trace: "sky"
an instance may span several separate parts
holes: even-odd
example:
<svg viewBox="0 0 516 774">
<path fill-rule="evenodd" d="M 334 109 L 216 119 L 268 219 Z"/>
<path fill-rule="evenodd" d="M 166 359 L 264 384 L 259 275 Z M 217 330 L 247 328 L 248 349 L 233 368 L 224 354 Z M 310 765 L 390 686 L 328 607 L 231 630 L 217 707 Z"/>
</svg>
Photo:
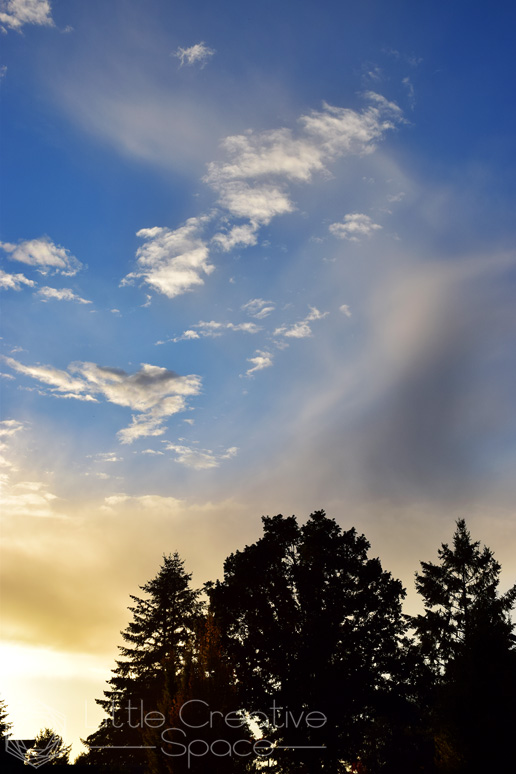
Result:
<svg viewBox="0 0 516 774">
<path fill-rule="evenodd" d="M 262 514 L 308 515 L 321 507 L 345 529 L 354 526 L 369 539 L 372 554 L 407 587 L 407 613 L 418 608 L 413 579 L 421 561 L 436 561 L 438 545 L 451 539 L 456 519 L 464 517 L 474 537 L 492 548 L 502 565 L 502 590 L 516 581 L 515 465 L 516 461 L 516 326 L 514 37 L 516 10 L 511 2 L 312 1 L 243 3 L 233 0 L 0 0 L 1 192 L 0 239 L 2 326 L 0 343 L 2 532 L 2 695 L 18 737 L 33 736 L 42 725 L 53 725 L 80 752 L 79 740 L 96 728 L 102 715 L 94 701 L 103 691 L 129 618 L 129 596 L 158 572 L 162 555 L 178 550 L 196 586 L 222 576 L 225 556 L 260 537 Z"/>
</svg>

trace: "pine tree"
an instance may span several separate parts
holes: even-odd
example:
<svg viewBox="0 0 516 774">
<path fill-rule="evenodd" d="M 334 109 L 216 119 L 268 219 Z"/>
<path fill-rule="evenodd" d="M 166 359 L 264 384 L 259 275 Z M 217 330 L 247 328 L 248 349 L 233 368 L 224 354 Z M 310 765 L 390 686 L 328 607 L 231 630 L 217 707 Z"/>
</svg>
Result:
<svg viewBox="0 0 516 774">
<path fill-rule="evenodd" d="M 36 737 L 35 744 L 28 752 L 26 758 L 26 762 L 33 767 L 38 768 L 42 765 L 68 765 L 71 745 L 66 746 L 63 741 L 62 737 L 49 728 L 43 728 Z"/>
<path fill-rule="evenodd" d="M 12 724 L 8 719 L 8 712 L 5 700 L 0 700 L 0 739 L 3 743 L 3 740 L 9 737 Z"/>
<path fill-rule="evenodd" d="M 117 661 L 104 698 L 97 700 L 108 716 L 100 728 L 88 737 L 85 743 L 90 749 L 85 758 L 81 756 L 81 763 L 107 763 L 112 767 L 145 762 L 147 758 L 144 732 L 147 725 L 156 722 L 158 707 L 166 683 L 173 693 L 201 611 L 199 592 L 190 588 L 191 575 L 185 572 L 183 562 L 176 553 L 172 556 L 164 556 L 159 572 L 154 579 L 140 587 L 147 595 L 143 598 L 131 595 L 134 604 L 129 607 L 134 617 L 122 635 L 127 644 L 120 647 L 122 658 Z"/>
<path fill-rule="evenodd" d="M 438 551 L 439 563 L 422 562 L 422 573 L 416 575 L 416 587 L 425 600 L 425 614 L 412 619 L 421 654 L 435 678 L 428 722 L 434 736 L 437 771 L 470 774 L 477 772 L 506 770 L 507 761 L 513 757 L 513 732 L 516 725 L 516 650 L 510 614 L 516 600 L 516 585 L 503 595 L 498 594 L 501 568 L 490 549 L 473 541 L 463 519 L 457 521 L 452 547 L 444 543 Z"/>
<path fill-rule="evenodd" d="M 148 740 L 155 745 L 155 751 L 152 755 L 152 772 L 174 774 L 199 774 L 208 771 L 212 774 L 228 774 L 250 770 L 247 762 L 253 760 L 252 745 L 254 741 L 245 719 L 238 712 L 239 706 L 234 673 L 222 644 L 221 635 L 210 610 L 198 623 L 195 637 L 187 652 L 174 696 L 166 689 L 163 702 L 160 708 L 167 720 L 165 736 L 158 740 L 158 733 L 148 734 Z M 180 744 L 193 750 L 194 755 L 181 754 Z M 230 720 L 225 722 L 230 713 Z"/>
</svg>

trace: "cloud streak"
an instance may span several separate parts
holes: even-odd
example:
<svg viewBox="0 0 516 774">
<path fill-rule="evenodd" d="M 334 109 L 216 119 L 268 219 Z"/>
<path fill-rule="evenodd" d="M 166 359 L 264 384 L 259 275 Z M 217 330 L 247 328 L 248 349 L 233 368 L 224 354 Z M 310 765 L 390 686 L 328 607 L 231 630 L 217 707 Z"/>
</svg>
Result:
<svg viewBox="0 0 516 774">
<path fill-rule="evenodd" d="M 89 362 L 72 363 L 66 371 L 47 366 L 26 366 L 11 358 L 4 358 L 5 362 L 15 371 L 35 379 L 49 388 L 49 393 L 57 397 L 91 401 L 97 401 L 102 397 L 114 404 L 129 408 L 137 413 L 133 414 L 131 424 L 119 431 L 118 436 L 122 443 L 128 444 L 141 437 L 162 435 L 165 431 L 165 422 L 171 416 L 186 409 L 188 398 L 199 394 L 201 387 L 201 378 L 195 375 L 181 376 L 165 368 L 142 363 L 141 369 L 133 374 L 129 374 L 121 369 L 102 366 Z"/>
</svg>

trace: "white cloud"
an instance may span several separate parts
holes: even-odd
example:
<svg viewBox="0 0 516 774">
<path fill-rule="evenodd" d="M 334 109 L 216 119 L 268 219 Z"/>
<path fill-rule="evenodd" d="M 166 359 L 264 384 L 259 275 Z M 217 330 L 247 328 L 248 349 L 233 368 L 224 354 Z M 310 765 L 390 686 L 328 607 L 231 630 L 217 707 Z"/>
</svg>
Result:
<svg viewBox="0 0 516 774">
<path fill-rule="evenodd" d="M 57 397 L 96 401 L 100 395 L 110 402 L 136 411 L 129 426 L 119 431 L 118 435 L 122 443 L 130 443 L 140 437 L 162 435 L 165 430 L 164 423 L 168 417 L 187 408 L 187 397 L 199 394 L 201 386 L 201 378 L 195 375 L 181 376 L 165 368 L 142 363 L 141 369 L 131 375 L 121 369 L 106 367 L 89 362 L 72 363 L 66 372 L 49 366 L 25 366 L 12 358 L 4 358 L 5 362 L 15 371 L 31 377 L 49 386 L 51 394 Z"/>
<path fill-rule="evenodd" d="M 8 68 L 7 67 L 6 65 L 2 65 L 1 67 L 0 65 L 0 81 L 4 79 L 6 77 Z"/>
<path fill-rule="evenodd" d="M 290 326 L 284 325 L 275 329 L 273 336 L 282 336 L 288 338 L 306 338 L 312 336 L 312 330 L 309 324 L 311 322 L 322 319 L 328 315 L 328 312 L 322 313 L 314 307 L 309 307 L 311 312 L 302 320 L 297 322 Z"/>
<path fill-rule="evenodd" d="M 257 319 L 263 319 L 276 309 L 273 302 L 264 300 L 260 298 L 252 299 L 245 304 L 241 306 L 242 310 L 247 312 L 247 314 Z"/>
<path fill-rule="evenodd" d="M 223 163 L 211 163 L 208 167 L 207 181 L 216 188 L 228 181 L 240 179 L 255 179 L 272 175 L 295 181 L 309 181 L 314 171 L 323 169 L 323 161 L 320 149 L 311 140 L 295 138 L 291 130 L 285 128 L 257 133 L 249 132 L 244 135 L 230 136 L 223 141 L 222 147 L 230 157 L 230 161 Z"/>
<path fill-rule="evenodd" d="M 191 218 L 181 227 L 174 231 L 167 228 L 155 227 L 138 231 L 136 235 L 147 241 L 136 253 L 138 270 L 126 276 L 121 284 L 129 284 L 134 280 L 140 278 L 153 289 L 171 298 L 191 290 L 193 286 L 204 284 L 201 274 L 210 274 L 215 268 L 208 262 L 209 254 L 207 245 L 200 237 L 200 233 L 209 216 L 198 218 Z"/>
<path fill-rule="evenodd" d="M 179 336 L 169 340 L 156 342 L 156 344 L 163 344 L 169 341 L 176 343 L 185 340 L 192 340 L 202 338 L 215 338 L 221 336 L 224 332 L 229 331 L 243 332 L 251 334 L 255 334 L 261 331 L 261 327 L 252 322 L 236 323 L 227 322 L 223 323 L 215 321 L 201 321 L 193 326 L 192 329 L 188 329 Z"/>
<path fill-rule="evenodd" d="M 247 362 L 251 363 L 252 367 L 247 370 L 245 375 L 249 377 L 253 375 L 256 372 L 272 366 L 273 364 L 273 357 L 271 353 L 267 351 L 261 350 L 257 350 L 254 357 L 247 358 Z"/>
<path fill-rule="evenodd" d="M 41 274 L 54 273 L 60 273 L 66 276 L 74 276 L 82 267 L 81 262 L 64 247 L 54 244 L 47 236 L 38 239 L 22 241 L 17 244 L 0 242 L 0 246 L 10 260 L 14 260 L 37 268 Z"/>
<path fill-rule="evenodd" d="M 14 30 L 20 30 L 23 25 L 30 24 L 48 26 L 54 26 L 54 22 L 51 16 L 51 5 L 49 0 L 3 0 L 0 4 L 0 23 Z"/>
<path fill-rule="evenodd" d="M 212 450 L 191 448 L 187 446 L 168 443 L 165 448 L 176 453 L 175 461 L 197 470 L 219 467 L 222 461 L 229 459 L 235 456 L 238 450 L 237 447 L 232 447 L 222 452 L 213 452 Z"/>
<path fill-rule="evenodd" d="M 346 239 L 350 241 L 357 242 L 362 238 L 371 236 L 374 232 L 383 228 L 378 224 L 374 223 L 370 217 L 364 214 L 358 213 L 350 213 L 345 216 L 343 222 L 339 223 L 334 223 L 329 226 L 329 231 L 336 237 L 340 239 Z"/>
<path fill-rule="evenodd" d="M 254 246 L 257 242 L 258 223 L 250 223 L 248 224 L 233 226 L 227 233 L 221 232 L 214 235 L 212 242 L 220 246 L 224 251 L 228 251 L 237 246 L 241 246 L 245 247 Z"/>
<path fill-rule="evenodd" d="M 11 516 L 16 516 L 29 515 L 33 517 L 48 518 L 59 516 L 53 509 L 53 502 L 58 499 L 57 496 L 47 490 L 47 485 L 41 482 L 25 481 L 14 484 L 10 484 L 5 480 L 0 482 L 0 504 L 2 512 Z"/>
<path fill-rule="evenodd" d="M 29 279 L 20 273 L 14 274 L 10 274 L 0 269 L 0 289 L 12 289 L 18 291 L 20 290 L 22 285 L 24 284 L 30 287 L 34 287 L 35 282 Z"/>
<path fill-rule="evenodd" d="M 277 186 L 264 184 L 259 186 L 251 186 L 243 181 L 232 181 L 220 186 L 219 203 L 234 216 L 241 218 L 249 218 L 252 224 L 267 225 L 274 217 L 292 212 L 295 208 L 285 191 Z"/>
<path fill-rule="evenodd" d="M 186 48 L 179 47 L 172 55 L 179 59 L 181 68 L 185 65 L 190 66 L 198 63 L 202 69 L 209 59 L 216 53 L 214 49 L 209 48 L 203 41 Z"/>
<path fill-rule="evenodd" d="M 82 298 L 76 294 L 69 288 L 58 289 L 46 286 L 37 291 L 37 295 L 42 296 L 42 300 L 46 302 L 51 299 L 70 301 L 75 301 L 82 304 L 90 304 L 93 302 Z"/>
<path fill-rule="evenodd" d="M 362 155 L 370 153 L 375 150 L 377 142 L 381 139 L 385 131 L 394 129 L 397 123 L 402 120 L 402 112 L 396 104 L 387 100 L 374 92 L 370 91 L 364 95 L 369 101 L 374 103 L 360 112 L 345 108 L 335 107 L 324 103 L 322 111 L 313 111 L 310 115 L 302 117 L 301 121 L 306 131 L 319 145 L 321 154 L 329 159 L 334 158 L 347 154 Z"/>
<path fill-rule="evenodd" d="M 0 438 L 5 437 L 9 437 L 14 435 L 18 432 L 23 429 L 24 425 L 20 422 L 16 420 L 10 419 L 6 420 L 0 421 Z"/>
<path fill-rule="evenodd" d="M 339 307 L 339 311 L 347 317 L 350 318 L 352 315 L 349 305 L 344 304 Z"/>
</svg>

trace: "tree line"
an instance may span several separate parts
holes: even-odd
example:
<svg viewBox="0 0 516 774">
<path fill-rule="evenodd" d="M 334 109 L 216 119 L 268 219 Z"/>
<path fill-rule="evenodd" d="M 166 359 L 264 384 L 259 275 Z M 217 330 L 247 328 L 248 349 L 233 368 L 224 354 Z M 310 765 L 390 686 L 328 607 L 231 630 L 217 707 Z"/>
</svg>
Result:
<svg viewBox="0 0 516 774">
<path fill-rule="evenodd" d="M 516 641 L 510 616 L 516 600 L 516 585 L 503 595 L 499 593 L 501 567 L 489 549 L 472 539 L 464 520 L 458 520 L 451 544 L 442 543 L 436 563 L 422 561 L 415 585 L 425 609 L 417 617 L 403 614 L 404 587 L 369 554 L 370 543 L 354 529 L 344 530 L 322 511 L 316 511 L 301 526 L 294 516 L 263 517 L 263 537 L 226 558 L 223 579 L 194 590 L 179 554 L 165 555 L 156 577 L 140 587 L 144 595 L 131 597 L 132 620 L 122 634 L 124 642 L 102 699 L 97 700 L 107 715 L 99 728 L 84 740 L 87 749 L 74 763 L 88 771 L 164 774 L 261 772 L 399 774 L 446 772 L 461 774 L 506 771 L 514 757 L 513 736 L 516 725 Z M 69 748 L 49 729 L 43 729 L 26 759 L 35 766 L 68 764 Z M 9 737 L 6 706 L 0 706 L 0 734 Z"/>
</svg>

